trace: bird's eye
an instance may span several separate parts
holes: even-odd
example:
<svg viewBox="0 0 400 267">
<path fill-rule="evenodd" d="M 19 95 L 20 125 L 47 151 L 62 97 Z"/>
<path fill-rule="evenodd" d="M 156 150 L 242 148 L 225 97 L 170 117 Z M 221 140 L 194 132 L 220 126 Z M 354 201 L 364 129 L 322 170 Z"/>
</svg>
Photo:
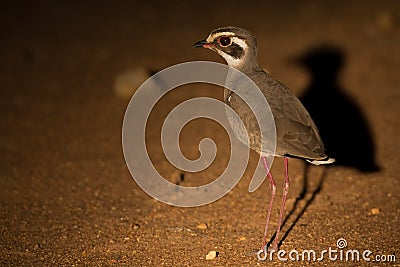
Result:
<svg viewBox="0 0 400 267">
<path fill-rule="evenodd" d="M 221 46 L 226 47 L 230 45 L 231 43 L 231 38 L 226 36 L 222 36 L 224 37 L 220 37 L 218 40 L 218 41 Z"/>
</svg>

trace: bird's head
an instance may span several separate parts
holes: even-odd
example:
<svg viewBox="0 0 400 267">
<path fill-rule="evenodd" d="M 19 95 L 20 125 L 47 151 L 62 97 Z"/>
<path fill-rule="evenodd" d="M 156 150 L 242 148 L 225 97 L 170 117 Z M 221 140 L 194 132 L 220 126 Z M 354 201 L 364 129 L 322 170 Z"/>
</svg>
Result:
<svg viewBox="0 0 400 267">
<path fill-rule="evenodd" d="M 254 68 L 258 69 L 257 56 L 257 44 L 256 37 L 250 32 L 242 28 L 229 26 L 216 29 L 211 32 L 206 39 L 196 42 L 193 47 L 197 48 L 201 47 L 209 49 L 216 52 L 225 59 L 229 66 L 242 71 Z"/>
</svg>

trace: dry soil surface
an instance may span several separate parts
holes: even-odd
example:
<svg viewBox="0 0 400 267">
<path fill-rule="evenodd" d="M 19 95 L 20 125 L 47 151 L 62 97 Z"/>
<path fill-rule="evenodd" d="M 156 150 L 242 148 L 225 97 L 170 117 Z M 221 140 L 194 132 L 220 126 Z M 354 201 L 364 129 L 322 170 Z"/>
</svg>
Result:
<svg viewBox="0 0 400 267">
<path fill-rule="evenodd" d="M 241 1 L 215 2 L 211 1 L 148 3 L 95 1 L 23 1 L 2 4 L 0 20 L 0 113 L 0 266 L 175 266 L 342 265 L 346 264 L 359 266 L 400 265 L 400 184 L 399 108 L 400 32 L 400 5 L 398 1 L 296 1 L 283 3 L 279 1 Z M 224 61 L 210 51 L 191 48 L 194 42 L 204 38 L 212 29 L 226 25 L 236 25 L 250 30 L 258 36 L 260 64 L 304 99 L 313 114 L 330 151 L 337 157 L 338 163 L 330 167 L 312 167 L 305 169 L 304 161 L 289 159 L 291 184 L 281 239 L 281 249 L 287 251 L 315 250 L 318 258 L 322 250 L 337 249 L 337 239 L 344 238 L 348 245 L 341 250 L 371 251 L 370 261 L 329 260 L 327 253 L 321 262 L 288 260 L 282 263 L 276 256 L 271 260 L 259 261 L 254 253 L 261 243 L 269 191 L 266 181 L 254 194 L 247 190 L 258 156 L 252 152 L 249 166 L 239 184 L 226 196 L 215 202 L 201 207 L 185 208 L 170 206 L 148 196 L 133 180 L 124 161 L 121 142 L 122 121 L 130 98 L 119 97 L 113 89 L 116 77 L 127 70 L 140 68 L 153 72 L 178 63 L 195 60 Z M 181 133 L 182 152 L 193 160 L 198 156 L 198 142 L 205 137 L 212 137 L 218 145 L 218 153 L 213 166 L 199 173 L 181 172 L 168 163 L 161 150 L 160 131 L 163 117 L 177 104 L 189 98 L 204 96 L 222 99 L 222 88 L 203 85 L 176 88 L 157 105 L 147 129 L 147 146 L 154 165 L 166 178 L 186 186 L 205 183 L 216 178 L 225 169 L 229 150 L 225 132 L 217 124 L 204 120 L 192 121 Z M 268 236 L 272 238 L 277 222 L 281 190 L 279 186 Z M 276 159 L 272 169 L 278 185 L 282 185 L 283 169 L 282 160 Z M 219 252 L 215 260 L 205 260 L 209 251 Z"/>
</svg>

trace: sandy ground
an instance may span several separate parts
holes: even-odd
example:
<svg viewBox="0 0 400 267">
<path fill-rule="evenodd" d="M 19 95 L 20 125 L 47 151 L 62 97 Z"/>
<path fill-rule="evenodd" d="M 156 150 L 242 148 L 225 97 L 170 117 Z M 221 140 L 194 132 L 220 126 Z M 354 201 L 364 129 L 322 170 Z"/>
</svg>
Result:
<svg viewBox="0 0 400 267">
<path fill-rule="evenodd" d="M 0 20 L 0 113 L 0 266 L 171 266 L 328 265 L 380 266 L 377 255 L 395 255 L 396 261 L 385 264 L 400 266 L 400 187 L 399 183 L 400 161 L 399 131 L 400 5 L 398 1 L 322 2 L 300 1 L 289 4 L 266 1 L 262 3 L 233 1 L 218 3 L 204 1 L 191 4 L 173 3 L 158 5 L 154 3 L 143 4 L 88 1 L 73 4 L 68 1 L 29 1 L 2 5 Z M 236 25 L 252 30 L 258 36 L 260 64 L 303 98 L 319 125 L 328 148 L 338 159 L 338 164 L 328 168 L 311 167 L 305 173 L 303 161 L 290 160 L 291 188 L 283 227 L 281 250 L 291 251 L 335 249 L 338 238 L 347 239 L 347 249 L 372 251 L 371 262 L 330 261 L 326 256 L 322 262 L 296 261 L 259 261 L 253 251 L 260 247 L 269 191 L 266 182 L 254 194 L 246 191 L 258 156 L 252 153 L 250 166 L 239 184 L 225 197 L 209 205 L 193 208 L 173 207 L 154 200 L 140 189 L 130 175 L 124 161 L 121 143 L 121 125 L 129 99 L 116 96 L 112 86 L 118 74 L 130 69 L 141 68 L 154 72 L 177 63 L 193 60 L 224 61 L 209 51 L 191 49 L 192 44 L 205 37 L 212 29 L 227 25 Z M 183 173 L 182 185 L 203 184 L 216 178 L 225 167 L 227 153 L 226 136 L 216 124 L 202 120 L 188 125 L 181 134 L 182 151 L 190 158 L 198 156 L 198 141 L 207 136 L 214 138 L 219 148 L 216 162 L 208 169 L 199 173 Z M 199 96 L 222 98 L 222 89 L 208 86 L 179 88 L 160 102 L 149 126 L 148 149 L 155 166 L 167 179 L 174 180 L 181 174 L 165 160 L 160 146 L 159 131 L 164 115 L 175 105 L 183 100 Z M 275 160 L 272 170 L 279 186 L 282 182 L 283 162 Z M 271 239 L 277 223 L 280 193 L 279 188 L 272 219 Z M 207 262 L 205 256 L 210 251 L 218 251 L 218 258 Z M 295 63 L 302 57 L 303 65 Z"/>
</svg>

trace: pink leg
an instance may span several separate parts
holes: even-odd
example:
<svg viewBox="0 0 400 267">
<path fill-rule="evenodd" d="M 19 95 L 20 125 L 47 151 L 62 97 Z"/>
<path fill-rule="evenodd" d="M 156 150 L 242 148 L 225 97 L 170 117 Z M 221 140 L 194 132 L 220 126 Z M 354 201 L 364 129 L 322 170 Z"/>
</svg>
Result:
<svg viewBox="0 0 400 267">
<path fill-rule="evenodd" d="M 261 250 L 266 251 L 266 244 L 268 228 L 271 214 L 273 203 L 276 191 L 276 185 L 269 168 L 265 157 L 261 157 L 261 159 L 265 168 L 267 172 L 267 175 L 269 179 L 270 185 L 271 195 L 268 209 L 267 214 L 265 228 L 263 239 L 263 244 L 262 242 Z"/>
<path fill-rule="evenodd" d="M 288 165 L 288 158 L 284 156 L 285 174 L 283 189 L 283 194 L 278 223 L 277 232 L 276 230 L 276 235 L 274 243 L 273 248 L 275 251 L 278 251 L 278 246 L 280 230 L 283 218 L 284 212 L 287 196 L 289 189 L 289 184 Z"/>
</svg>

